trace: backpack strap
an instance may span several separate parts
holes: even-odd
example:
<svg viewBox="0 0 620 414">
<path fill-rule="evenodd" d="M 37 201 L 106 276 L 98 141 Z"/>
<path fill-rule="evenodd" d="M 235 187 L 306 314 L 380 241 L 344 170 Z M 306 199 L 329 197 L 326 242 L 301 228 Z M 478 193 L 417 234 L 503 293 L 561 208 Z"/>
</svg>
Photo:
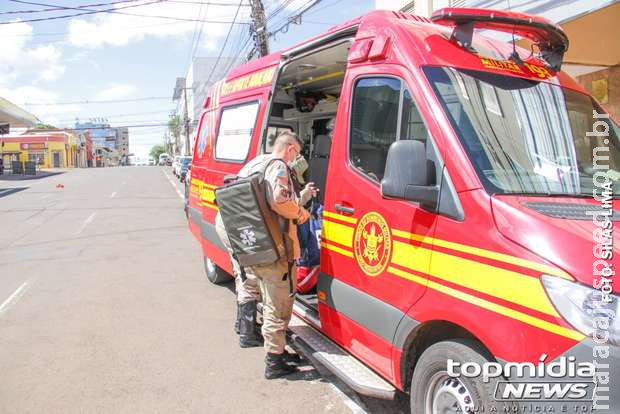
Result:
<svg viewBox="0 0 620 414">
<path fill-rule="evenodd" d="M 291 256 L 290 253 L 293 249 L 289 242 L 288 233 L 290 224 L 290 220 L 286 218 L 286 222 L 282 234 L 282 239 L 284 244 L 284 248 L 287 261 L 287 273 L 283 276 L 282 280 L 286 280 L 288 277 L 289 287 L 289 296 L 293 297 L 296 293 L 294 290 L 292 276 L 292 271 L 294 264 L 294 260 Z M 263 164 L 261 171 L 264 180 L 267 168 L 275 161 L 280 161 L 285 165 L 290 181 L 292 176 L 292 175 L 287 163 L 283 159 L 279 158 L 272 158 Z M 291 180 L 291 184 L 293 183 Z"/>
</svg>

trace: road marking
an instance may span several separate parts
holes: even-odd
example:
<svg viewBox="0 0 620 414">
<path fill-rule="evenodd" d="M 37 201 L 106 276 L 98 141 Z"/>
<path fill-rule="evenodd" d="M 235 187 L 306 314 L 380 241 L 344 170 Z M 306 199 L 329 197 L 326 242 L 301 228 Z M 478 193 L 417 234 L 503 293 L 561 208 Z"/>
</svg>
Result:
<svg viewBox="0 0 620 414">
<path fill-rule="evenodd" d="M 82 233 L 82 232 L 90 222 L 92 222 L 96 214 L 96 212 L 94 212 L 86 218 L 80 227 L 75 234 L 76 235 L 78 235 Z"/>
<path fill-rule="evenodd" d="M 0 314 L 1 314 L 8 310 L 12 305 L 16 303 L 19 299 L 31 285 L 33 281 L 30 280 L 25 282 L 4 301 L 0 306 Z"/>
<path fill-rule="evenodd" d="M 162 171 L 181 199 L 184 200 L 184 196 L 181 192 L 177 186 L 168 174 L 163 168 Z"/>
<path fill-rule="evenodd" d="M 44 199 L 48 198 L 52 195 L 48 193 L 49 194 L 46 194 L 39 198 Z"/>
<path fill-rule="evenodd" d="M 114 192 L 110 195 L 110 198 L 114 198 L 116 196 L 117 192 L 116 191 Z"/>
</svg>

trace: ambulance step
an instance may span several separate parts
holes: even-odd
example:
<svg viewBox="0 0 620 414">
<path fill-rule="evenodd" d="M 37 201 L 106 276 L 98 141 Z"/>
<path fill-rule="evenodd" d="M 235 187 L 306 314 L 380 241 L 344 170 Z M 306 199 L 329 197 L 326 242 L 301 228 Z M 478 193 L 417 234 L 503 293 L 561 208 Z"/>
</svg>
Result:
<svg viewBox="0 0 620 414">
<path fill-rule="evenodd" d="M 294 314 L 289 325 L 289 329 L 292 333 L 292 339 L 304 355 L 317 361 L 328 369 L 353 390 L 360 394 L 376 398 L 389 400 L 394 399 L 397 390 L 390 384 L 350 354 L 310 326 Z"/>
</svg>

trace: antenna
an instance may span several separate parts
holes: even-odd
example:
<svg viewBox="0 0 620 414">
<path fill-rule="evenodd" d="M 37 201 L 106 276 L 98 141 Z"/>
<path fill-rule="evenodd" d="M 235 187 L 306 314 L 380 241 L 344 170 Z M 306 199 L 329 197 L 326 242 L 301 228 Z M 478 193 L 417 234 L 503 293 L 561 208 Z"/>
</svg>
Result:
<svg viewBox="0 0 620 414">
<path fill-rule="evenodd" d="M 515 62 L 520 65 L 523 65 L 523 61 L 519 55 L 516 49 L 516 41 L 515 36 L 516 26 L 513 26 L 512 37 L 512 41 L 513 49 L 512 53 L 509 58 Z M 509 12 L 511 9 L 510 0 L 507 0 L 507 8 Z"/>
</svg>

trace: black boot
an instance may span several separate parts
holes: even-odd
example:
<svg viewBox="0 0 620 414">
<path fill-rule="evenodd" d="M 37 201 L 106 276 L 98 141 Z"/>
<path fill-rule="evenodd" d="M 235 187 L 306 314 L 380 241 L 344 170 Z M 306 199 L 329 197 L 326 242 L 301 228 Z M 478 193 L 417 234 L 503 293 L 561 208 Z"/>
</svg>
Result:
<svg viewBox="0 0 620 414">
<path fill-rule="evenodd" d="M 299 370 L 294 366 L 286 363 L 282 354 L 267 353 L 265 360 L 266 366 L 264 375 L 266 379 L 273 379 L 285 376 L 296 372 Z"/>
<path fill-rule="evenodd" d="M 285 349 L 282 355 L 283 358 L 285 362 L 297 365 L 301 364 L 303 362 L 302 358 L 299 354 L 295 353 L 290 353 Z"/>
<path fill-rule="evenodd" d="M 240 305 L 240 322 L 239 327 L 240 329 L 239 344 L 241 348 L 257 347 L 262 346 L 262 338 L 256 332 L 255 328 L 256 324 L 257 303 L 256 300 Z"/>
<path fill-rule="evenodd" d="M 237 335 L 241 334 L 240 333 L 240 323 L 241 313 L 240 306 L 237 302 L 237 309 L 236 318 L 234 326 L 234 329 Z"/>
</svg>

